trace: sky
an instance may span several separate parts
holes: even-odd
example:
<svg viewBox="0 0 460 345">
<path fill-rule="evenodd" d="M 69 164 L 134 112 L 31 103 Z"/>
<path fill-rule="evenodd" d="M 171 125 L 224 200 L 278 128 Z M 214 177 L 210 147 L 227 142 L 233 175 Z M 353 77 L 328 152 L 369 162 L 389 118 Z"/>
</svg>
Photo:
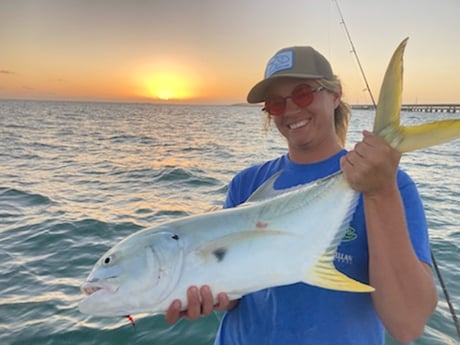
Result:
<svg viewBox="0 0 460 345">
<path fill-rule="evenodd" d="M 0 99 L 25 99 L 187 103 L 192 104 L 230 104 L 244 102 L 249 89 L 262 78 L 267 61 L 281 48 L 297 45 L 311 45 L 328 58 L 335 73 L 342 81 L 345 100 L 352 104 L 367 104 L 371 101 L 348 40 L 334 0 L 55 0 L 0 0 Z M 460 103 L 460 0 L 337 0 L 353 43 L 375 99 L 378 95 L 385 69 L 394 50 L 405 37 L 410 37 L 404 57 L 404 80 L 403 103 Z"/>
</svg>

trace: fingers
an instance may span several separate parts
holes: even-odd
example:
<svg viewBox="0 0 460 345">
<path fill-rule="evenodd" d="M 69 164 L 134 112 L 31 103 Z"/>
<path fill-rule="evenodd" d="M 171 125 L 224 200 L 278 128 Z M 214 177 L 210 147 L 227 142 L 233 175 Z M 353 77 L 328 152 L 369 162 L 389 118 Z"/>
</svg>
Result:
<svg viewBox="0 0 460 345">
<path fill-rule="evenodd" d="M 363 132 L 364 137 L 362 141 L 356 144 L 354 148 L 341 158 L 341 168 L 346 179 L 352 188 L 358 191 L 369 194 L 375 193 L 383 190 L 385 186 L 388 186 L 395 181 L 397 169 L 401 155 L 399 152 L 386 143 L 383 138 L 366 131 Z"/>
<path fill-rule="evenodd" d="M 176 300 L 172 302 L 165 315 L 165 319 L 167 323 L 172 324 L 176 323 L 179 319 L 181 316 L 181 302 L 180 300 Z"/>
<path fill-rule="evenodd" d="M 230 302 L 227 294 L 225 293 L 219 293 L 217 297 L 217 304 L 216 304 L 214 309 L 223 311 L 224 310 L 228 310 Z"/>
<path fill-rule="evenodd" d="M 348 152 L 348 154 L 344 157 L 346 161 L 349 165 L 354 167 L 360 165 L 362 165 L 365 161 L 363 154 L 359 153 L 356 147 L 355 148 L 355 149 Z"/>
<path fill-rule="evenodd" d="M 195 320 L 199 318 L 201 314 L 201 302 L 200 293 L 197 287 L 195 286 L 191 286 L 193 287 L 188 288 L 187 293 L 188 306 L 187 307 L 186 318 L 187 318 L 191 320 Z"/>
<path fill-rule="evenodd" d="M 205 285 L 200 288 L 200 292 L 202 303 L 201 307 L 201 311 L 204 316 L 208 316 L 213 312 L 214 308 L 214 300 L 210 287 Z"/>
<path fill-rule="evenodd" d="M 371 132 L 363 131 L 364 139 L 360 142 L 355 145 L 353 149 L 349 151 L 345 157 L 341 159 L 341 164 L 347 165 L 351 167 L 362 166 L 366 166 L 368 157 L 373 157 L 372 151 L 377 145 L 374 138 L 375 137 Z"/>
<path fill-rule="evenodd" d="M 216 305 L 215 306 L 215 310 L 223 311 L 227 311 L 232 309 L 236 307 L 239 302 L 238 298 L 237 300 L 230 300 L 227 294 L 225 293 L 221 293 L 219 294 L 218 295 L 218 301 Z"/>
<path fill-rule="evenodd" d="M 201 315 L 208 316 L 212 313 L 214 309 L 219 310 L 228 310 L 230 303 L 227 294 L 223 293 L 218 294 L 217 299 L 217 304 L 214 306 L 214 298 L 211 290 L 209 286 L 205 285 L 199 289 L 195 286 L 189 287 L 187 291 L 187 310 L 181 311 L 181 300 L 175 300 L 168 309 L 165 316 L 166 321 L 170 324 L 177 322 L 182 316 L 190 320 L 197 320 Z"/>
<path fill-rule="evenodd" d="M 351 151 L 346 155 L 346 160 L 348 164 L 355 167 L 358 166 L 362 169 L 370 169 L 379 165 L 388 164 L 388 161 L 391 157 L 393 149 L 389 146 L 383 138 L 367 131 L 363 131 L 363 140 L 357 143 Z"/>
</svg>

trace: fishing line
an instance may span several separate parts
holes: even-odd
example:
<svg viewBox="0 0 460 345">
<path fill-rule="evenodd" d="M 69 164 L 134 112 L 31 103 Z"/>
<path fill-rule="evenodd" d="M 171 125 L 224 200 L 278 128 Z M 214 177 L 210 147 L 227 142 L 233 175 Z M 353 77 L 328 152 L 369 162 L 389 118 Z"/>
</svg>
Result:
<svg viewBox="0 0 460 345">
<path fill-rule="evenodd" d="M 368 92 L 372 101 L 374 108 L 376 108 L 376 103 L 370 88 L 364 71 L 362 67 L 361 63 L 350 34 L 347 27 L 343 16 L 341 11 L 337 0 L 332 0 L 336 5 L 340 19 L 340 24 L 342 24 L 344 28 L 346 35 L 351 47 L 351 51 L 353 54 L 356 60 L 363 78 Z M 431 256 L 432 260 L 436 273 L 444 294 L 446 300 L 449 307 L 450 312 L 459 337 L 460 339 L 460 326 L 448 292 L 443 279 L 435 258 L 433 251 L 430 249 Z"/>
<path fill-rule="evenodd" d="M 452 304 L 446 287 L 445 285 L 439 269 L 434 256 L 433 251 L 431 251 L 431 255 L 432 261 L 434 266 L 439 280 L 444 294 L 446 298 L 447 303 L 453 319 L 454 324 L 456 328 L 457 334 L 460 339 L 460 326 Z"/>
</svg>

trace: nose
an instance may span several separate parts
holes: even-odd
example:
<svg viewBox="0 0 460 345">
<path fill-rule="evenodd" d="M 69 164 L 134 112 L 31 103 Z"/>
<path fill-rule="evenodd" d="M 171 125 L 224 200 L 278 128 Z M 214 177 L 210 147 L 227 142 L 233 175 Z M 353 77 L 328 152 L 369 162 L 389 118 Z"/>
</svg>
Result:
<svg viewBox="0 0 460 345">
<path fill-rule="evenodd" d="M 295 114 L 299 112 L 301 110 L 299 106 L 293 102 L 291 98 L 290 97 L 285 100 L 286 101 L 286 105 L 284 113 L 284 115 Z"/>
</svg>

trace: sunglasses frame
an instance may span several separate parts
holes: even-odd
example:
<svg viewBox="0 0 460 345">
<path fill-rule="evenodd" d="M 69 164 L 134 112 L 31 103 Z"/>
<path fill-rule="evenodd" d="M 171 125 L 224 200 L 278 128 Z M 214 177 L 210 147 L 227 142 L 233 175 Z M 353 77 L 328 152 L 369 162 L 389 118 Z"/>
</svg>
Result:
<svg viewBox="0 0 460 345">
<path fill-rule="evenodd" d="M 284 102 L 282 111 L 278 114 L 274 114 L 270 113 L 269 106 L 267 106 L 267 102 L 268 102 L 270 98 L 266 99 L 264 108 L 262 108 L 262 111 L 265 111 L 272 116 L 280 116 L 284 114 L 286 109 L 287 99 L 291 99 L 296 106 L 303 108 L 308 106 L 313 102 L 314 98 L 313 99 L 313 94 L 321 91 L 325 89 L 325 87 L 321 85 L 313 89 L 310 85 L 306 84 L 299 84 L 294 88 L 289 96 L 279 96 L 273 97 L 277 99 L 282 99 Z M 308 93 L 312 96 L 311 101 L 306 104 L 302 105 L 303 104 L 298 104 L 293 97 L 293 94 L 301 88 L 308 89 Z"/>
</svg>

